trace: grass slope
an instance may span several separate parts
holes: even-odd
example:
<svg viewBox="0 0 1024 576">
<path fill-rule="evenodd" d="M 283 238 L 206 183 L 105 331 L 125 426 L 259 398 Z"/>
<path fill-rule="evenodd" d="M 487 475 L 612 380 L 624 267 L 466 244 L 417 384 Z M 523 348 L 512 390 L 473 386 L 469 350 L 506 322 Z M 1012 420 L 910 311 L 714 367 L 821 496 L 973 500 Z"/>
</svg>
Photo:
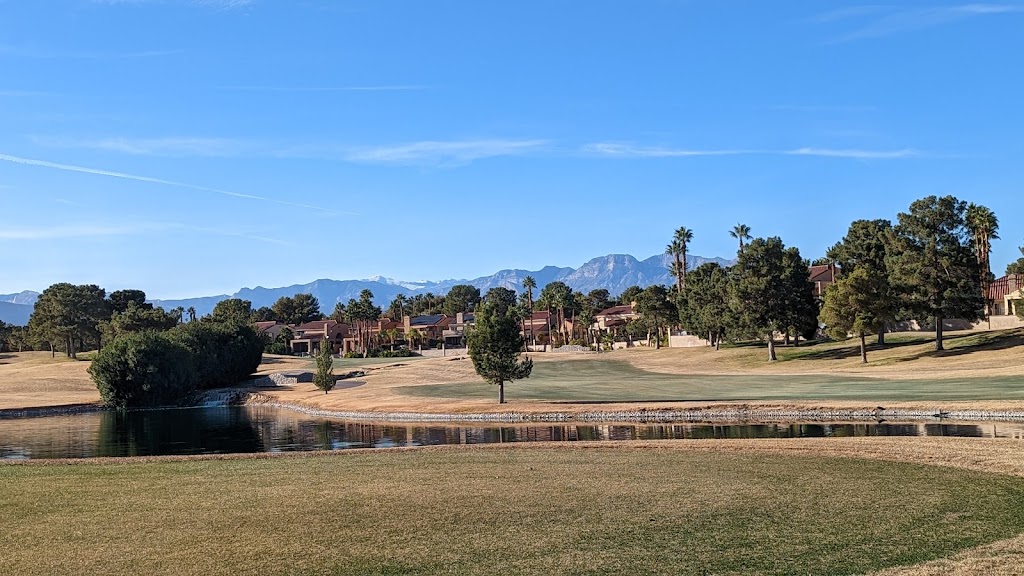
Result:
<svg viewBox="0 0 1024 576">
<path fill-rule="evenodd" d="M 0 467 L 5 494 L 0 507 L 5 526 L 0 533 L 0 573 L 35 574 L 254 574 L 258 573 L 405 574 L 583 573 L 850 574 L 925 561 L 1024 533 L 1024 479 L 963 470 L 846 458 L 612 447 L 569 449 L 535 448 L 403 451 L 300 458 Z"/>
<path fill-rule="evenodd" d="M 530 378 L 510 384 L 507 393 L 514 400 L 584 403 L 660 402 L 792 401 L 864 400 L 869 402 L 987 400 L 1024 400 L 1024 379 L 1020 376 L 1007 376 L 978 379 L 894 380 L 831 374 L 809 375 L 679 375 L 644 371 L 623 360 L 592 357 L 558 363 L 550 362 L 537 363 Z M 396 388 L 396 393 L 429 398 L 492 398 L 494 387 L 481 382 L 462 382 Z"/>
</svg>

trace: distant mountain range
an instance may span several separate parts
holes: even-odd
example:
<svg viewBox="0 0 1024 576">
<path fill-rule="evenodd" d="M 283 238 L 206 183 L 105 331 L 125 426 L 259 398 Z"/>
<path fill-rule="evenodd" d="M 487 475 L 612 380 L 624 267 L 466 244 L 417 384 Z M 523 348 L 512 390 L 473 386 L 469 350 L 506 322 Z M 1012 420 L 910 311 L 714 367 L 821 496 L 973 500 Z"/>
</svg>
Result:
<svg viewBox="0 0 1024 576">
<path fill-rule="evenodd" d="M 177 300 L 154 300 L 153 303 L 166 309 L 195 307 L 198 316 L 208 314 L 218 302 L 232 297 L 251 301 L 254 308 L 270 306 L 279 298 L 308 292 L 317 297 L 324 313 L 330 313 L 337 302 L 344 302 L 357 297 L 363 289 L 372 290 L 377 305 L 386 306 L 398 293 L 410 296 L 429 293 L 444 294 L 454 286 L 460 284 L 470 284 L 485 292 L 494 287 L 503 287 L 522 292 L 522 280 L 533 275 L 539 289 L 552 281 L 562 281 L 575 290 L 583 292 L 603 288 L 615 296 L 634 284 L 643 287 L 657 284 L 672 285 L 676 281 L 668 269 L 672 259 L 669 255 L 658 255 L 641 261 L 630 255 L 609 255 L 593 259 L 576 269 L 548 266 L 536 271 L 518 270 L 502 270 L 492 275 L 473 279 L 413 282 L 380 277 L 363 280 L 339 280 L 321 279 L 310 283 L 278 288 L 244 288 L 233 294 Z M 12 324 L 26 324 L 39 293 L 26 291 L 18 294 L 0 295 L 0 320 Z M 708 262 L 715 262 L 725 266 L 733 264 L 731 260 L 690 255 L 687 263 L 691 269 Z"/>
</svg>

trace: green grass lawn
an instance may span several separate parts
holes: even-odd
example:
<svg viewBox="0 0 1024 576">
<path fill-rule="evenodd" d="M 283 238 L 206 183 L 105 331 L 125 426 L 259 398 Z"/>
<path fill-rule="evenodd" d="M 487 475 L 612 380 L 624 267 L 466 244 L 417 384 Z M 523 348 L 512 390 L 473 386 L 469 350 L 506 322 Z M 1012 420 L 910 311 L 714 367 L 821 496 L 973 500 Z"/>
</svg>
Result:
<svg viewBox="0 0 1024 576">
<path fill-rule="evenodd" d="M 868 402 L 919 401 L 1024 400 L 1024 376 L 1012 377 L 935 380 L 890 380 L 821 374 L 795 376 L 773 375 L 669 375 L 640 370 L 623 361 L 600 358 L 588 358 L 571 361 L 536 363 L 531 378 L 506 385 L 506 395 L 511 400 L 533 400 L 555 402 L 619 402 L 698 401 L 705 402 L 728 401 L 781 401 L 862 400 Z M 494 386 L 477 382 L 401 387 L 395 391 L 411 396 L 443 398 L 491 398 L 496 394 Z"/>
<path fill-rule="evenodd" d="M 520 448 L 428 450 L 272 459 L 38 466 L 0 466 L 1 574 L 501 574 L 852 574 L 924 561 L 1024 533 L 1024 479 L 929 466 L 851 459 L 627 448 L 564 449 Z"/>
</svg>

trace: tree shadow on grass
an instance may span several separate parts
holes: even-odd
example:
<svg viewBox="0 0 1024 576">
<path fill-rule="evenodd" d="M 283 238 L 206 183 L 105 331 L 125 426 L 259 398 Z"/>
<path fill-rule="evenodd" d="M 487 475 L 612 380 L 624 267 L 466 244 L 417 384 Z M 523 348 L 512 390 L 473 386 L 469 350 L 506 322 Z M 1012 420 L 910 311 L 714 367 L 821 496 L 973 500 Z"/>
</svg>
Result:
<svg viewBox="0 0 1024 576">
<path fill-rule="evenodd" d="M 787 360 L 791 361 L 812 360 L 838 360 L 856 358 L 860 356 L 860 348 L 858 343 L 854 345 L 811 352 L 805 352 L 798 356 Z M 869 355 L 873 352 L 877 352 L 887 350 L 919 345 L 924 342 L 917 340 L 908 340 L 906 341 L 898 341 L 888 342 L 884 345 L 879 345 L 875 343 L 868 344 L 867 349 Z"/>
<path fill-rule="evenodd" d="M 1024 346 L 1024 332 L 1016 332 L 1011 335 L 996 333 L 968 334 L 944 338 L 945 351 L 927 350 L 905 358 L 897 358 L 896 362 L 904 362 L 927 358 L 957 357 L 983 351 L 991 351 L 1006 350 Z"/>
</svg>

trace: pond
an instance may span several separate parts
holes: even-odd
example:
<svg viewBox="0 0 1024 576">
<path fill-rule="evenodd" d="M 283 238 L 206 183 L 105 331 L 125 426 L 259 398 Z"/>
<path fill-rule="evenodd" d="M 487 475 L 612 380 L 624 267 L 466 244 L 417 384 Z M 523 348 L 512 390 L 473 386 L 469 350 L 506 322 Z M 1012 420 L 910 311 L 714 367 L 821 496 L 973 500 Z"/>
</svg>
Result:
<svg viewBox="0 0 1024 576">
<path fill-rule="evenodd" d="M 687 439 L 784 438 L 840 436 L 947 436 L 1024 438 L 1024 424 L 1000 423 L 915 423 L 667 424 L 660 425 L 600 424 L 520 425 L 499 426 L 446 424 L 365 423 L 314 417 L 274 408 L 254 406 L 200 408 L 142 411 L 125 413 L 105 412 L 32 418 L 0 419 L 0 459 L 74 458 L 274 452 L 519 442 Z"/>
</svg>

